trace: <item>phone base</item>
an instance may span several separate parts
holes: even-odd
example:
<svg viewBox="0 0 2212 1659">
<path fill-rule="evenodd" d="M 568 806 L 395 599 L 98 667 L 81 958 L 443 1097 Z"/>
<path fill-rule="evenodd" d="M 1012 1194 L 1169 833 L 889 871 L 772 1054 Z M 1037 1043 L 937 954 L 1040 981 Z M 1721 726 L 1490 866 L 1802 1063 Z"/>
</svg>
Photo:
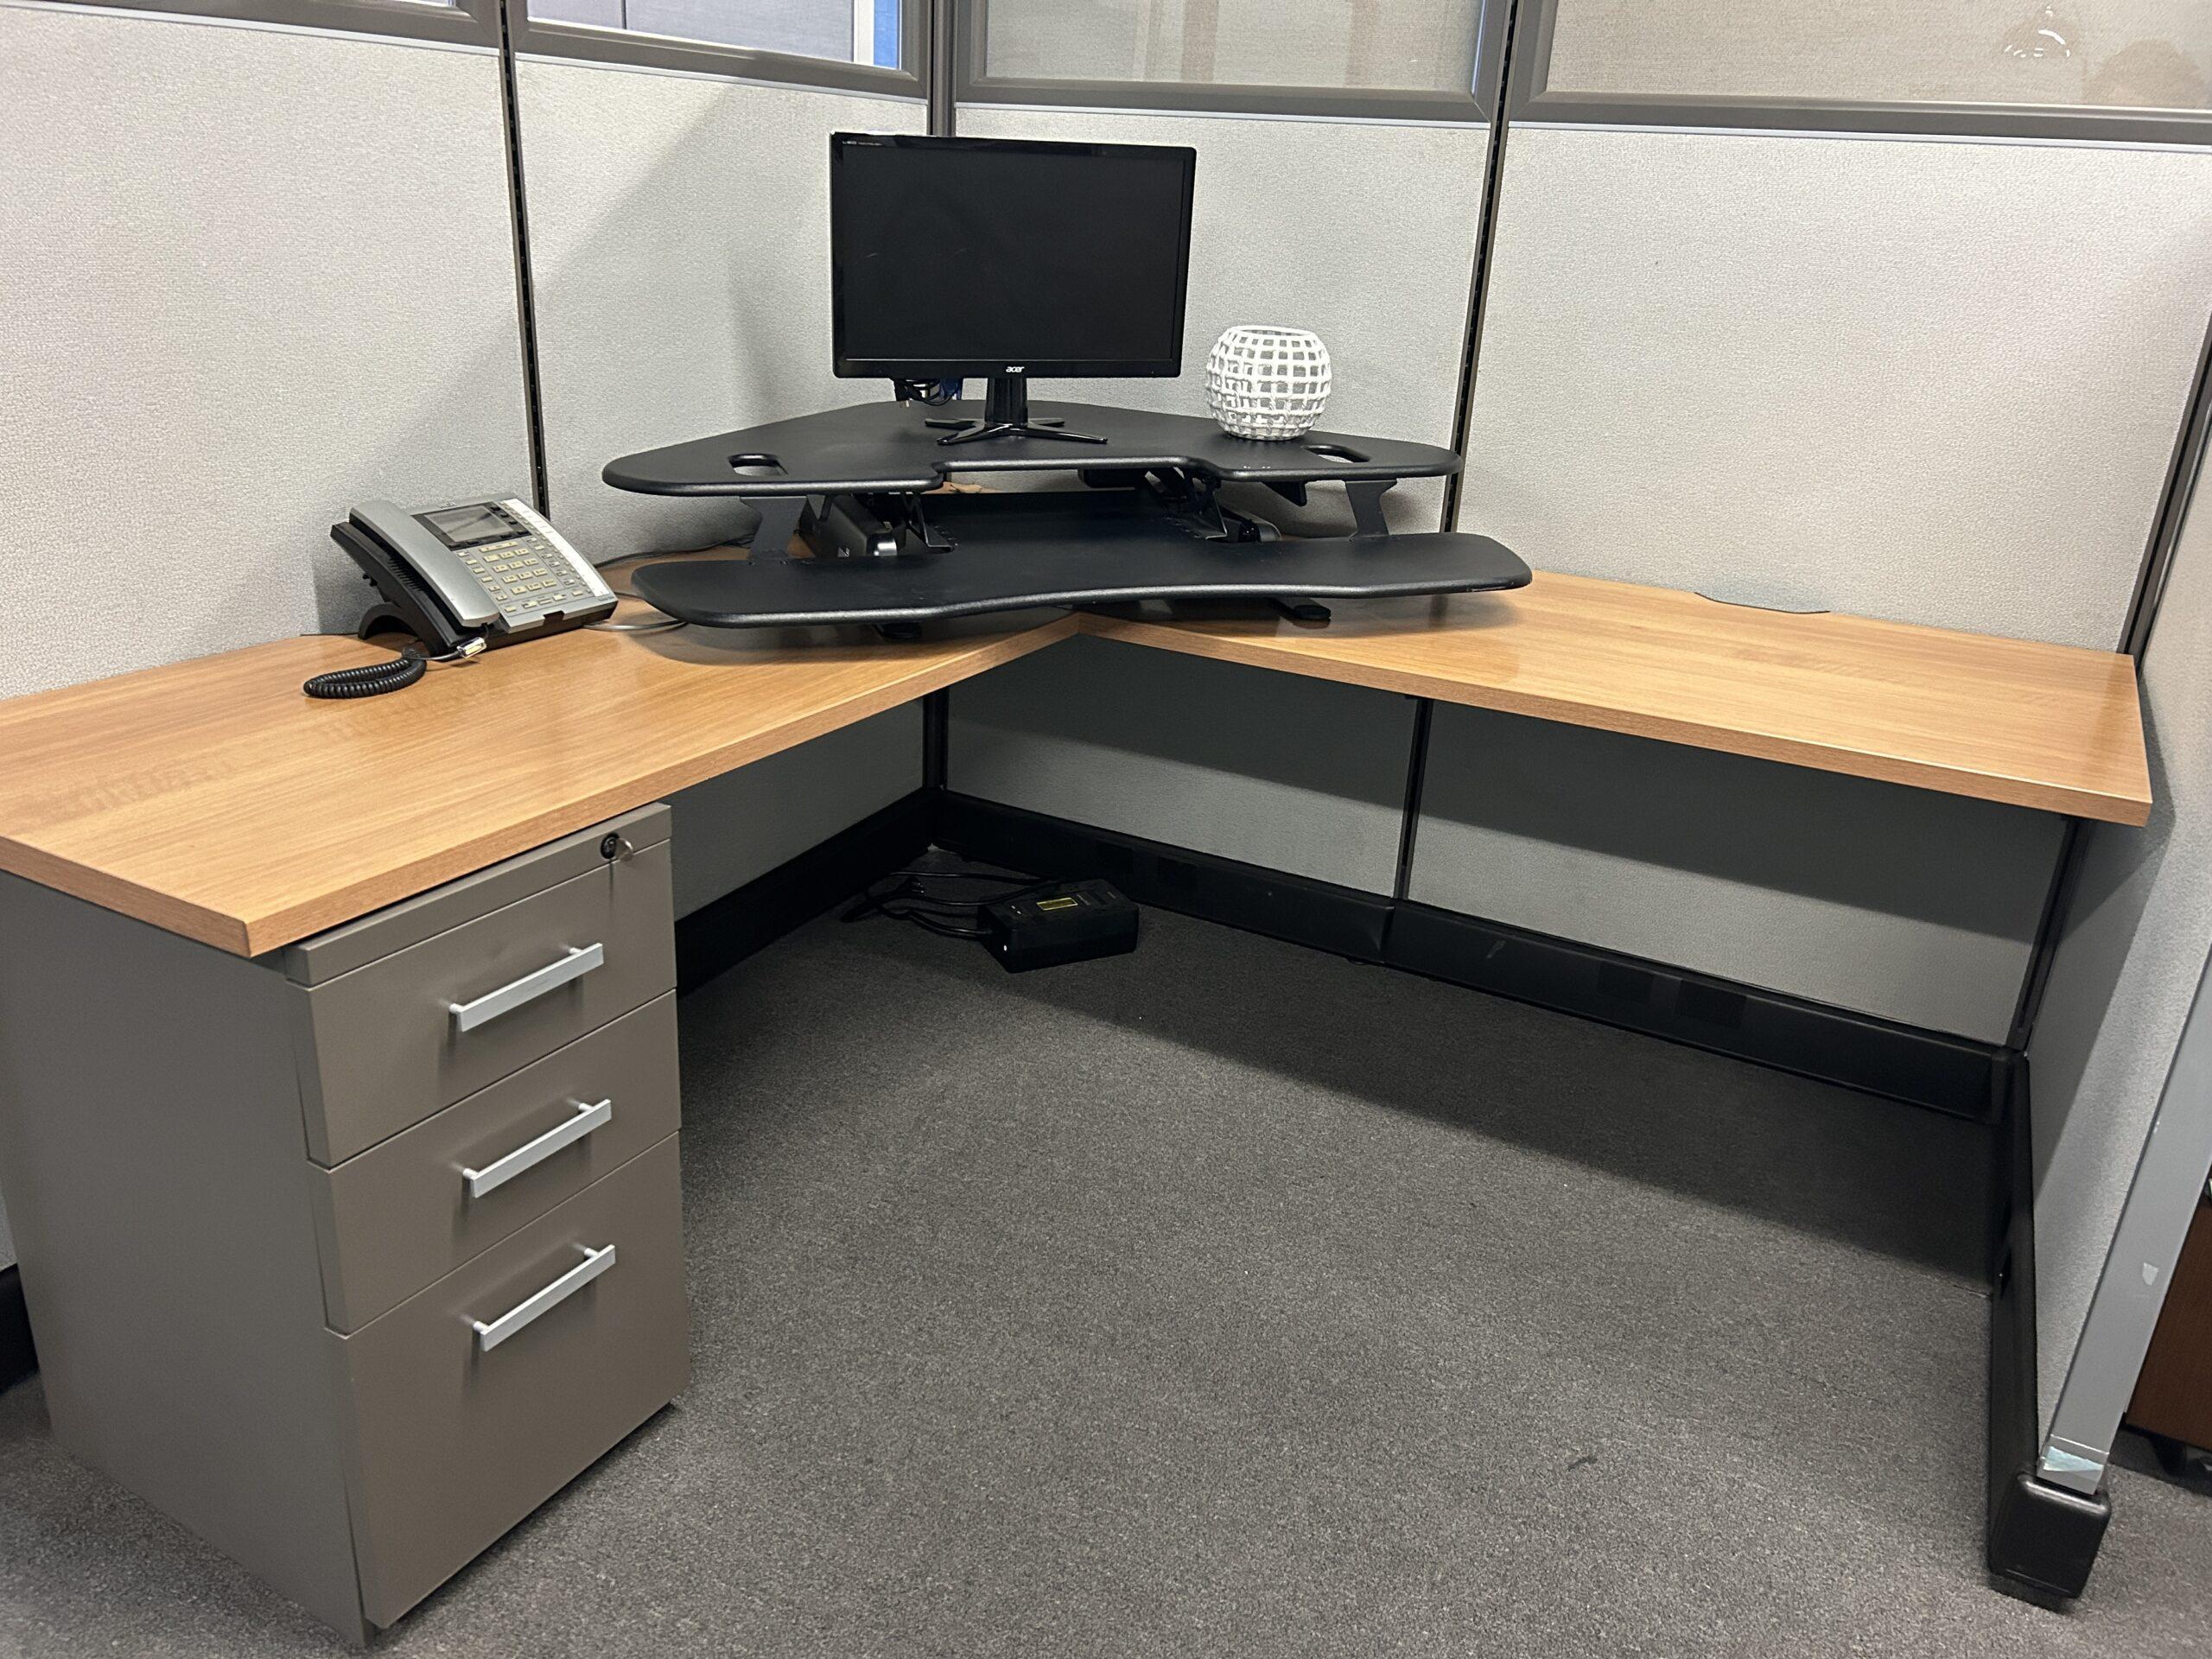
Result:
<svg viewBox="0 0 2212 1659">
<path fill-rule="evenodd" d="M 518 634 L 488 629 L 481 632 L 454 635 L 441 628 L 424 629 L 407 607 L 385 601 L 372 607 L 365 613 L 355 632 L 364 641 L 401 634 L 416 639 L 436 659 L 475 654 L 480 651 L 535 640 L 580 627 L 601 618 L 597 615 L 550 620 Z"/>
</svg>

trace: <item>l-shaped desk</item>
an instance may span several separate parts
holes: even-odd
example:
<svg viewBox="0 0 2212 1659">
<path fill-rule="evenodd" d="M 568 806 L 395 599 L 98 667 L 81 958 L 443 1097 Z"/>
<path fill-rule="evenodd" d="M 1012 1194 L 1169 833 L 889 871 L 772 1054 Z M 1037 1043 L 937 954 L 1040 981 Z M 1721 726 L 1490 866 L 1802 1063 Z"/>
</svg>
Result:
<svg viewBox="0 0 2212 1659">
<path fill-rule="evenodd" d="M 1542 573 L 1520 591 L 1343 606 L 1333 625 L 1133 610 L 991 618 L 893 644 L 863 630 L 570 633 L 442 669 L 391 697 L 312 702 L 297 690 L 305 676 L 376 659 L 378 649 L 338 637 L 302 637 L 0 703 L 0 1172 L 58 1437 L 356 1639 L 392 1622 L 682 1389 L 688 1376 L 676 1178 L 677 1116 L 665 796 L 1080 633 L 2125 825 L 2144 823 L 2152 804 L 2133 663 L 2126 656 L 1833 615 L 1746 609 L 1675 591 Z"/>
</svg>

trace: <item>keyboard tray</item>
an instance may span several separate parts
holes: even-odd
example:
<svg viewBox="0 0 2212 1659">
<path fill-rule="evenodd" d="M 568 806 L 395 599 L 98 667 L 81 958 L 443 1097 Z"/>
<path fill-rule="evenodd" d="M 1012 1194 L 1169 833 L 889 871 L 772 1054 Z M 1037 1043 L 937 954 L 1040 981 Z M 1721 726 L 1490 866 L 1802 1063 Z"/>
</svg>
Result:
<svg viewBox="0 0 2212 1659">
<path fill-rule="evenodd" d="M 931 520 L 957 543 L 950 550 L 886 557 L 696 559 L 639 566 L 630 575 L 637 594 L 669 614 L 704 626 L 740 627 L 853 622 L 914 622 L 1045 606 L 1112 603 L 1150 598 L 1359 599 L 1517 588 L 1531 580 L 1523 561 L 1494 539 L 1468 533 L 1433 532 L 1242 543 L 1206 540 L 1168 518 L 1128 510 L 1113 491 L 931 497 Z"/>
</svg>

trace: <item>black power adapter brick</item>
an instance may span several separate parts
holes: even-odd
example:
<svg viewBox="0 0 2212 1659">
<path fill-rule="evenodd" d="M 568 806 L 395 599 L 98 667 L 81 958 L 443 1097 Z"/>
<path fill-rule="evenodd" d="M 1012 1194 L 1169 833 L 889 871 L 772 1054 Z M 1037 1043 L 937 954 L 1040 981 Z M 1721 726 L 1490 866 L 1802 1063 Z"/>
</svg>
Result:
<svg viewBox="0 0 2212 1659">
<path fill-rule="evenodd" d="M 1010 973 L 1133 951 L 1138 944 L 1138 907 L 1103 880 L 1087 880 L 1041 887 L 980 906 L 980 922 L 986 946 Z"/>
</svg>

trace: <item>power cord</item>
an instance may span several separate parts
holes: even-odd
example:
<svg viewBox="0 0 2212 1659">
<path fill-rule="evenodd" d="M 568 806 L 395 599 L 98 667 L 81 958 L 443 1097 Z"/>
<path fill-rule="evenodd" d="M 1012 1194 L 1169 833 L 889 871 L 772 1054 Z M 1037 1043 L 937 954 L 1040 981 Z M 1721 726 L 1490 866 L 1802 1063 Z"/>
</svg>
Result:
<svg viewBox="0 0 2212 1659">
<path fill-rule="evenodd" d="M 620 620 L 613 616 L 602 620 L 584 625 L 588 630 L 612 632 L 621 633 L 648 633 L 675 630 L 690 626 L 684 620 L 659 613 L 655 615 L 643 618 Z M 635 592 L 610 588 L 618 600 L 629 600 L 658 610 Z"/>
<path fill-rule="evenodd" d="M 848 924 L 878 915 L 912 924 L 940 937 L 976 940 L 988 936 L 975 921 L 984 903 L 1012 899 L 1051 886 L 1052 882 L 978 871 L 911 869 L 893 872 L 880 880 L 896 884 L 880 893 L 873 887 L 839 918 Z M 930 893 L 926 884 L 939 881 L 981 881 L 1007 889 L 974 899 Z"/>
<path fill-rule="evenodd" d="M 894 378 L 892 382 L 897 399 L 902 402 L 918 402 L 930 407 L 941 407 L 958 398 L 965 383 L 959 379 L 918 380 Z"/>
</svg>

